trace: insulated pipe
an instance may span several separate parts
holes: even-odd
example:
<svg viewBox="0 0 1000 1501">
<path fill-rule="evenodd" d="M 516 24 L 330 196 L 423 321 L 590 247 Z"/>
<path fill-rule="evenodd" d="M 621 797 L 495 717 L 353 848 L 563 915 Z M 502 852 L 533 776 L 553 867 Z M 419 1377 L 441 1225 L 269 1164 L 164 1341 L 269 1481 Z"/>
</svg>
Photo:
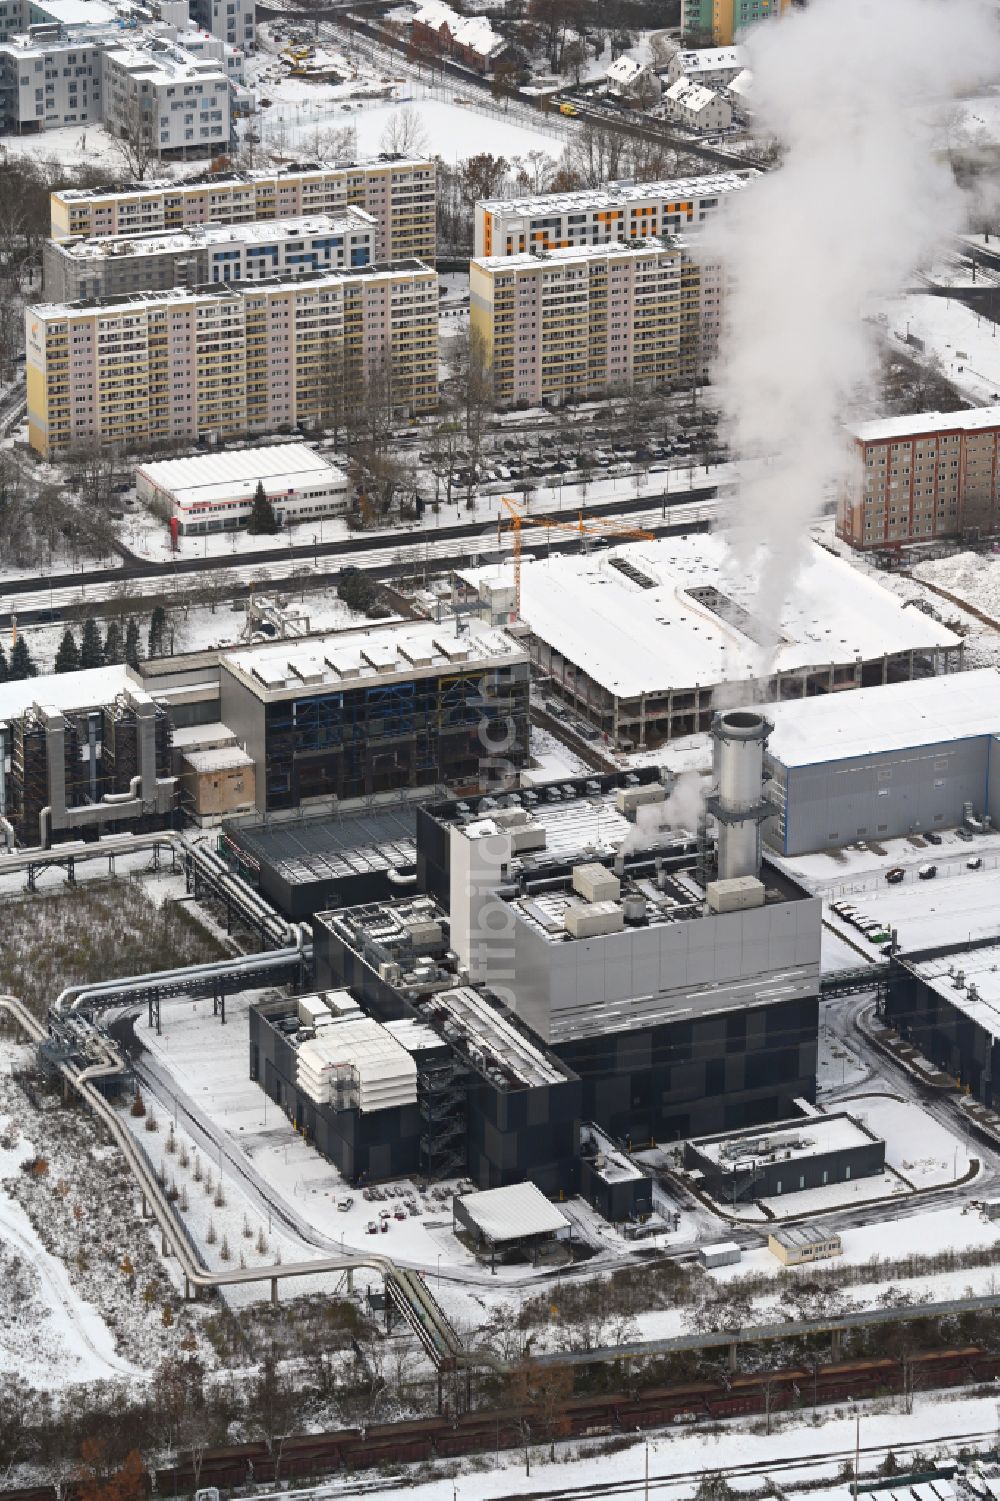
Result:
<svg viewBox="0 0 1000 1501">
<path fill-rule="evenodd" d="M 402 886 L 411 887 L 417 883 L 418 876 L 416 872 L 406 874 L 393 867 L 389 867 L 386 873 L 388 881 L 395 886 Z"/>
<path fill-rule="evenodd" d="M 142 779 L 140 775 L 131 779 L 129 788 L 127 792 L 105 794 L 101 800 L 102 803 L 111 805 L 120 804 L 141 799 Z"/>
<path fill-rule="evenodd" d="M 97 984 L 71 986 L 64 989 L 56 999 L 51 1009 L 58 1015 L 62 1015 L 67 1007 L 73 1013 L 89 1003 L 106 997 L 110 999 L 124 991 L 161 982 L 167 982 L 180 979 L 201 980 L 241 973 L 247 970 L 278 968 L 303 955 L 304 948 L 301 942 L 292 947 L 264 954 L 253 955 L 201 965 L 143 974 Z"/>
</svg>

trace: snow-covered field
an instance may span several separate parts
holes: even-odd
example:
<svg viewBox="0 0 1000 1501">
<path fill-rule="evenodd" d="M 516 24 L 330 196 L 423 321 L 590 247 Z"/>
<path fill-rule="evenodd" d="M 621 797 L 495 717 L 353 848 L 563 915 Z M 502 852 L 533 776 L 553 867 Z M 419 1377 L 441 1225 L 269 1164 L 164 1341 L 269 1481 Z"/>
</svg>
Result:
<svg viewBox="0 0 1000 1501">
<path fill-rule="evenodd" d="M 886 1163 L 917 1189 L 936 1187 L 955 1182 L 969 1170 L 970 1155 L 965 1144 L 914 1103 L 882 1094 L 866 1094 L 840 1101 L 841 1105 L 886 1141 Z"/>
<path fill-rule="evenodd" d="M 1000 555 L 962 552 L 949 557 L 917 564 L 913 571 L 918 579 L 937 586 L 996 620 L 1000 620 Z"/>
<path fill-rule="evenodd" d="M 116 1353 L 114 1336 L 98 1312 L 71 1283 L 63 1263 L 46 1250 L 22 1206 L 0 1188 L 0 1370 L 17 1376 L 35 1387 L 52 1389 L 95 1380 L 135 1376 L 137 1369 Z M 0 1145 L 0 1185 L 36 1155 L 29 1139 L 19 1135 L 14 1145 Z M 0 1116 L 3 1142 L 10 1142 L 11 1117 Z"/>
<path fill-rule="evenodd" d="M 265 146 L 309 151 L 328 132 L 350 129 L 362 156 L 388 149 L 401 110 L 411 110 L 417 118 L 419 135 L 414 148 L 454 164 L 484 151 L 509 158 L 538 150 L 558 159 L 568 135 L 565 123 L 539 118 L 537 123 L 526 122 L 519 114 L 508 114 L 474 98 L 476 91 L 470 87 L 469 96 L 445 97 L 440 92 L 416 83 L 396 88 L 393 100 L 374 100 L 334 86 L 286 81 L 273 88 L 273 105 L 255 123 Z"/>
<path fill-rule="evenodd" d="M 771 1467 L 781 1466 L 780 1495 L 798 1501 L 796 1486 L 803 1487 L 810 1501 L 850 1501 L 850 1485 L 836 1479 L 845 1461 L 854 1462 L 856 1439 L 861 1443 L 861 1475 L 872 1475 L 890 1448 L 903 1469 L 906 1457 L 914 1452 L 956 1454 L 963 1443 L 969 1448 L 992 1445 L 996 1424 L 996 1403 L 992 1397 L 971 1398 L 936 1395 L 916 1395 L 912 1412 L 904 1412 L 902 1399 L 818 1412 L 814 1421 L 805 1414 L 782 1414 L 773 1419 L 768 1433 L 764 1423 L 714 1425 L 709 1433 L 686 1427 L 662 1431 L 625 1449 L 617 1445 L 607 1454 L 592 1452 L 571 1460 L 560 1447 L 557 1466 L 546 1462 L 546 1445 L 537 1445 L 530 1456 L 530 1476 L 522 1453 L 504 1452 L 482 1469 L 463 1464 L 461 1475 L 433 1480 L 406 1490 L 413 1501 L 495 1501 L 514 1495 L 612 1486 L 623 1501 L 641 1501 L 650 1494 L 679 1501 L 694 1495 L 703 1474 L 738 1466 L 760 1467 L 757 1475 L 734 1485 L 734 1490 L 755 1489 L 768 1479 Z M 348 1486 L 337 1493 L 348 1497 L 362 1492 Z M 814 1488 L 826 1479 L 831 1484 L 828 1490 Z M 783 1467 L 801 1458 L 801 1466 Z M 856 1433 L 856 1410 L 862 1421 Z"/>
<path fill-rule="evenodd" d="M 958 301 L 945 297 L 914 294 L 892 300 L 883 307 L 891 344 L 897 344 L 918 358 L 938 357 L 943 374 L 974 405 L 987 405 L 1000 401 L 1000 341 L 998 325 L 972 311 Z M 924 351 L 906 343 L 908 337 L 923 340 Z"/>
</svg>

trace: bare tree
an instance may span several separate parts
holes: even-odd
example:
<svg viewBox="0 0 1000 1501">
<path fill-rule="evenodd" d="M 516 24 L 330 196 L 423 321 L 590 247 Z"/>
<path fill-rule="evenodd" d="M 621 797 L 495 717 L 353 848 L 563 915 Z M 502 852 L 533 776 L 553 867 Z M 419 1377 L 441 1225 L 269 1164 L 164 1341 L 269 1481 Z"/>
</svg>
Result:
<svg viewBox="0 0 1000 1501">
<path fill-rule="evenodd" d="M 143 180 L 158 157 L 156 134 L 156 118 L 151 109 L 144 108 L 142 99 L 137 95 L 131 95 L 116 116 L 108 121 L 110 138 L 117 153 L 120 157 L 130 178 L 138 183 Z"/>
<path fill-rule="evenodd" d="M 416 110 L 411 106 L 407 105 L 391 114 L 380 138 L 381 149 L 385 152 L 405 156 L 419 155 L 427 150 L 427 136 L 425 128 Z"/>
</svg>

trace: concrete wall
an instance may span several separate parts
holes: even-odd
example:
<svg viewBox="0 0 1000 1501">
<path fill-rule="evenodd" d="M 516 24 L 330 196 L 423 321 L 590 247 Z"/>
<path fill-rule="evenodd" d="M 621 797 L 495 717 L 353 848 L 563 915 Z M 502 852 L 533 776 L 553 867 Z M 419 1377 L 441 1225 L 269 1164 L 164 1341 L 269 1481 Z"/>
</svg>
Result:
<svg viewBox="0 0 1000 1501">
<path fill-rule="evenodd" d="M 266 756 L 265 709 L 263 703 L 222 664 L 220 675 L 220 719 L 231 729 L 240 745 L 255 762 L 255 805 L 259 812 L 266 812 Z"/>
<path fill-rule="evenodd" d="M 763 835 L 770 846 L 788 855 L 842 847 L 861 838 L 890 838 L 923 830 L 950 827 L 962 822 L 963 803 L 970 800 L 981 814 L 989 799 L 991 756 L 997 757 L 996 741 L 984 736 L 954 742 L 934 743 L 876 755 L 785 768 L 768 759 L 765 766 L 784 793 L 784 819 L 775 816 L 766 823 Z"/>
</svg>

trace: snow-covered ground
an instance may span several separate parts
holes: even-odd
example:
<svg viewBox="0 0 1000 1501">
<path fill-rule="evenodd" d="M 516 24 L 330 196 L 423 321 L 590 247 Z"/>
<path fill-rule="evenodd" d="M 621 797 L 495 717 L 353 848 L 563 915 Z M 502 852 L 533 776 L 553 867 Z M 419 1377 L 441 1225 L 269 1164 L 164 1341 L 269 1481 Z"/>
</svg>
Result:
<svg viewBox="0 0 1000 1501">
<path fill-rule="evenodd" d="M 987 405 L 1000 401 L 1000 333 L 997 324 L 972 311 L 959 301 L 943 296 L 911 294 L 893 300 L 882 307 L 892 345 L 896 343 L 917 359 L 939 358 L 944 376 L 974 405 Z M 908 337 L 923 341 L 923 350 L 907 342 Z"/>
<path fill-rule="evenodd" d="M 943 849 L 928 848 L 923 853 L 923 861 L 937 865 L 938 877 L 922 881 L 910 870 L 904 883 L 889 886 L 876 875 L 868 884 L 850 883 L 851 905 L 882 924 L 885 931 L 896 929 L 901 949 L 919 950 L 996 935 L 998 906 L 1000 902 L 1000 853 L 983 856 L 985 869 L 967 873 L 964 854 L 953 860 Z M 857 938 L 857 929 L 844 928 Z M 828 920 L 834 923 L 840 921 L 831 914 Z"/>
<path fill-rule="evenodd" d="M 1000 832 L 973 835 L 971 841 L 960 840 L 953 829 L 941 830 L 939 846 L 906 836 L 877 841 L 878 849 L 853 845 L 834 851 L 820 851 L 803 855 L 779 856 L 769 849 L 767 857 L 808 889 L 830 901 L 840 898 L 852 898 L 868 893 L 883 893 L 886 897 L 917 886 L 932 900 L 952 878 L 962 878 L 964 892 L 975 892 L 977 879 L 1000 866 Z M 857 948 L 875 958 L 878 950 L 855 928 L 842 925 L 834 913 L 827 913 L 828 920 Z M 902 867 L 905 880 L 897 886 L 886 885 L 885 872 L 894 867 Z M 936 864 L 938 874 L 934 882 L 919 880 L 919 868 L 928 863 Z M 971 858 L 981 858 L 985 870 L 968 872 L 967 861 Z M 843 967 L 851 967 L 845 953 Z"/>
<path fill-rule="evenodd" d="M 497 1501 L 515 1495 L 572 1494 L 575 1487 L 596 1494 L 605 1485 L 625 1501 L 642 1501 L 650 1495 L 683 1501 L 694 1495 L 704 1474 L 752 1466 L 753 1476 L 730 1482 L 736 1491 L 755 1493 L 762 1487 L 791 1501 L 850 1501 L 851 1487 L 837 1476 L 846 1462 L 854 1463 L 856 1442 L 861 1448 L 861 1475 L 872 1476 L 890 1449 L 902 1469 L 911 1454 L 956 1456 L 961 1448 L 992 1447 L 996 1426 L 996 1404 L 993 1397 L 968 1397 L 951 1394 L 917 1394 L 908 1413 L 901 1398 L 834 1409 L 773 1415 L 771 1422 L 713 1424 L 709 1432 L 686 1426 L 659 1431 L 624 1448 L 616 1442 L 603 1455 L 595 1446 L 576 1457 L 559 1445 L 555 1465 L 547 1460 L 548 1444 L 535 1444 L 527 1462 L 522 1451 L 502 1452 L 481 1469 L 466 1462 L 446 1475 L 406 1489 L 413 1501 Z M 337 1495 L 349 1497 L 370 1491 L 368 1476 L 362 1482 L 337 1487 Z M 780 1491 L 770 1474 L 775 1468 L 780 1474 Z M 826 1480 L 830 1489 L 815 1488 Z"/>
<path fill-rule="evenodd" d="M 923 1189 L 953 1183 L 969 1170 L 970 1156 L 967 1146 L 915 1103 L 884 1094 L 863 1094 L 838 1102 L 886 1143 L 886 1163 L 916 1188 Z"/>
<path fill-rule="evenodd" d="M 586 774 L 590 768 L 571 750 L 560 742 L 548 731 L 533 725 L 530 732 L 530 748 L 531 764 L 529 774 L 531 781 L 546 781 Z"/>
<path fill-rule="evenodd" d="M 817 1092 L 821 1102 L 825 1092 L 834 1089 L 841 1091 L 845 1088 L 867 1079 L 868 1071 L 855 1052 L 834 1032 L 825 1023 L 821 1012 L 817 1069 Z"/>
<path fill-rule="evenodd" d="M 253 122 L 265 147 L 309 151 L 330 132 L 351 129 L 359 154 L 367 155 L 391 148 L 402 110 L 414 112 L 418 134 L 410 147 L 455 164 L 483 151 L 509 158 L 538 150 L 558 159 L 569 133 L 561 117 L 538 117 L 537 123 L 529 123 L 517 112 L 507 112 L 478 97 L 475 87 L 457 95 L 414 82 L 393 86 L 393 99 L 360 98 L 358 88 L 287 80 L 268 92 L 273 104 Z"/>
<path fill-rule="evenodd" d="M 63 1264 L 44 1248 L 23 1207 L 0 1188 L 0 1371 L 13 1373 L 34 1387 L 52 1389 L 93 1381 L 136 1376 L 140 1372 L 116 1353 L 114 1336 L 96 1309 L 83 1299 L 71 1283 Z M 30 1140 L 21 1136 L 9 1147 L 0 1146 L 0 1185 L 36 1155 Z M 9 1132 L 12 1119 L 0 1115 L 0 1132 Z"/>
<path fill-rule="evenodd" d="M 913 571 L 918 579 L 932 584 L 965 601 L 1000 622 L 1000 554 L 961 552 L 949 557 L 917 564 Z"/>
</svg>

